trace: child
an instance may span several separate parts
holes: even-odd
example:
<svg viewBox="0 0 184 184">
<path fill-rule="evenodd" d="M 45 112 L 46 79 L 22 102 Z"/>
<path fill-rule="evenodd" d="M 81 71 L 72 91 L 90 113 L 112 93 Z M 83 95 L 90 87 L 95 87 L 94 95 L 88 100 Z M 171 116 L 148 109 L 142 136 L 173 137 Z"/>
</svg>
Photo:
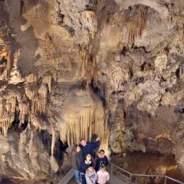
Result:
<svg viewBox="0 0 184 184">
<path fill-rule="evenodd" d="M 89 167 L 86 172 L 85 179 L 86 177 L 86 183 L 89 184 L 96 184 L 97 176 L 96 172 L 93 167 Z"/>
<path fill-rule="evenodd" d="M 98 153 L 98 157 L 96 161 L 96 167 L 95 168 L 97 172 L 99 170 L 101 165 L 107 166 L 109 163 L 108 159 L 105 155 L 105 151 L 104 150 L 100 150 L 99 155 Z"/>
<path fill-rule="evenodd" d="M 80 167 L 80 169 L 82 180 L 82 184 L 86 184 L 86 181 L 85 174 L 89 167 L 93 167 L 94 165 L 92 161 L 92 156 L 89 154 L 87 154 L 85 159 L 82 163 Z"/>
<path fill-rule="evenodd" d="M 97 173 L 97 180 L 98 184 L 106 184 L 106 183 L 109 179 L 109 177 L 110 179 L 109 174 L 106 170 L 104 165 L 102 165 L 101 164 L 100 169 Z"/>
</svg>

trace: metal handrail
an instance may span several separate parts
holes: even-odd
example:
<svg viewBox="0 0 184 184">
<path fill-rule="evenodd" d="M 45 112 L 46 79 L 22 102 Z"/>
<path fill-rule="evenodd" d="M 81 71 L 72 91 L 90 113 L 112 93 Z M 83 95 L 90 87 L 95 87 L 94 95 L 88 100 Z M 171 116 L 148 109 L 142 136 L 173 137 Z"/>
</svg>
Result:
<svg viewBox="0 0 184 184">
<path fill-rule="evenodd" d="M 152 177 L 163 178 L 164 180 L 164 184 L 167 184 L 167 181 L 170 180 L 175 182 L 179 184 L 184 184 L 184 183 L 180 181 L 166 175 L 155 175 L 143 174 L 139 174 L 131 173 L 114 164 L 110 162 L 110 172 L 112 175 L 114 170 L 115 171 L 115 167 L 124 173 L 122 173 L 121 173 L 117 171 L 116 172 L 120 173 L 119 174 L 124 176 L 125 178 L 129 180 L 130 184 L 133 184 L 132 178 L 133 176 L 136 177 Z M 124 174 L 122 174 L 125 173 L 129 176 L 127 176 Z"/>
</svg>

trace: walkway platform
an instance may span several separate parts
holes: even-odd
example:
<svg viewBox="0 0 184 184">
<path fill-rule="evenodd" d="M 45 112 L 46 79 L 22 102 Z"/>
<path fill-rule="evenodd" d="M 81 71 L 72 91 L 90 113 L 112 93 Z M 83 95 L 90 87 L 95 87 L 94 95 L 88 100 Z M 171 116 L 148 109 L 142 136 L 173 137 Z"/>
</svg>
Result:
<svg viewBox="0 0 184 184">
<path fill-rule="evenodd" d="M 71 170 L 60 180 L 59 184 L 68 184 L 70 182 L 74 175 L 74 170 L 73 169 L 69 169 Z"/>
<path fill-rule="evenodd" d="M 109 183 L 112 184 L 127 184 L 113 175 L 110 175 L 110 178 Z"/>
</svg>

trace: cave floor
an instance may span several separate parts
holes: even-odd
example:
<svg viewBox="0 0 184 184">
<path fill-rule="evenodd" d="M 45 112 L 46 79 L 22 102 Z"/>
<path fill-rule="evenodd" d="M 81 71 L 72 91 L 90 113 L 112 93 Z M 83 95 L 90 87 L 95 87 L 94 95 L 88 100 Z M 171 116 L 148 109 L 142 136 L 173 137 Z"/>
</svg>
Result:
<svg viewBox="0 0 184 184">
<path fill-rule="evenodd" d="M 145 174 L 161 174 L 166 175 L 181 181 L 184 182 L 184 176 L 181 172 L 177 166 L 174 155 L 164 155 L 156 153 L 155 154 L 151 153 L 147 153 L 135 152 L 133 153 L 127 153 L 125 157 L 121 154 L 119 154 L 117 155 L 112 157 L 111 162 L 132 173 Z M 160 184 L 164 184 L 162 180 Z"/>
</svg>

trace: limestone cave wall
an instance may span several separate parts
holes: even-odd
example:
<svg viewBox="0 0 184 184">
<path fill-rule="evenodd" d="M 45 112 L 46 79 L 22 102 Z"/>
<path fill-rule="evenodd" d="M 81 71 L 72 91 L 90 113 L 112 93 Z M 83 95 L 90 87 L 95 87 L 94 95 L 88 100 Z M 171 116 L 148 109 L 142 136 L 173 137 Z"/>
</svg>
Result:
<svg viewBox="0 0 184 184">
<path fill-rule="evenodd" d="M 66 142 L 71 146 L 79 142 L 80 137 L 90 140 L 95 135 L 101 138 L 101 147 L 107 151 L 116 153 L 137 151 L 175 155 L 176 162 L 183 173 L 184 171 L 184 151 L 183 147 L 184 125 L 184 91 L 183 87 L 184 81 L 184 4 L 183 0 L 19 0 L 0 0 L 0 128 L 1 132 L 0 139 L 0 175 L 21 179 L 44 179 L 59 169 L 60 161 L 56 155 L 61 154 L 55 143 L 62 144 Z"/>
</svg>

